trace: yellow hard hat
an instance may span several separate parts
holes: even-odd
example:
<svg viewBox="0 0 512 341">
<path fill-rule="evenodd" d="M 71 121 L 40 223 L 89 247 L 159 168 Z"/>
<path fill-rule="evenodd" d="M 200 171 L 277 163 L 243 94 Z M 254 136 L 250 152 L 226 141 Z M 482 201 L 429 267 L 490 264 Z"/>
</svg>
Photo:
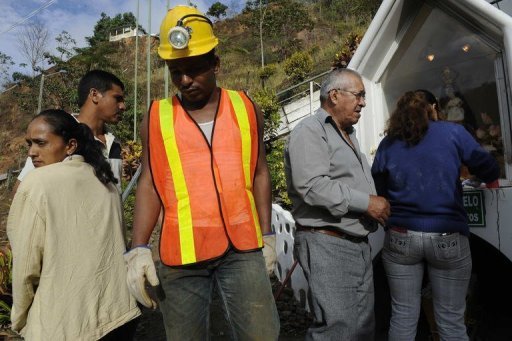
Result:
<svg viewBox="0 0 512 341">
<path fill-rule="evenodd" d="M 161 24 L 160 31 L 160 44 L 158 49 L 158 53 L 161 58 L 166 60 L 197 56 L 210 52 L 214 48 L 218 45 L 218 39 L 214 36 L 212 22 L 198 10 L 194 7 L 179 5 L 169 10 L 166 15 Z"/>
</svg>

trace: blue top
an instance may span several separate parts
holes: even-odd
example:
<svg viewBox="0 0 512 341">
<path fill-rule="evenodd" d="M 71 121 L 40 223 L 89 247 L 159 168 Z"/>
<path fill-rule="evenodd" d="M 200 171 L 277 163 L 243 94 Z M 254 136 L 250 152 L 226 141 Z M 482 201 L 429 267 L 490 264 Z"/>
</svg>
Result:
<svg viewBox="0 0 512 341">
<path fill-rule="evenodd" d="M 417 231 L 430 232 L 458 232 L 468 235 L 469 231 L 466 214 L 462 201 L 462 188 L 459 177 L 461 165 L 466 165 L 471 173 L 475 175 L 485 182 L 491 182 L 499 178 L 500 170 L 497 161 L 485 150 L 475 140 L 460 124 L 438 121 L 429 123 L 429 127 L 425 136 L 417 145 L 408 147 L 403 141 L 385 137 L 379 146 L 372 168 L 372 174 L 374 178 L 378 194 L 387 198 L 391 206 L 391 216 L 387 222 L 387 226 L 395 226 Z"/>
</svg>

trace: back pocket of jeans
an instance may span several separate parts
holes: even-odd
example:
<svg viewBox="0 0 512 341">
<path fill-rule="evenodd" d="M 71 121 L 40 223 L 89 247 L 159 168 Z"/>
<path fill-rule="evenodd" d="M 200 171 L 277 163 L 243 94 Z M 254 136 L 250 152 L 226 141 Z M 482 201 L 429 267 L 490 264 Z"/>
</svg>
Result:
<svg viewBox="0 0 512 341">
<path fill-rule="evenodd" d="M 411 239 L 409 235 L 391 230 L 389 230 L 387 237 L 388 241 L 384 244 L 387 244 L 389 250 L 393 252 L 398 254 L 407 256 L 409 255 L 409 251 Z"/>
<path fill-rule="evenodd" d="M 436 259 L 441 260 L 448 260 L 455 259 L 460 257 L 460 233 L 453 233 L 445 236 L 431 236 L 431 240 L 433 245 L 434 252 Z"/>
</svg>

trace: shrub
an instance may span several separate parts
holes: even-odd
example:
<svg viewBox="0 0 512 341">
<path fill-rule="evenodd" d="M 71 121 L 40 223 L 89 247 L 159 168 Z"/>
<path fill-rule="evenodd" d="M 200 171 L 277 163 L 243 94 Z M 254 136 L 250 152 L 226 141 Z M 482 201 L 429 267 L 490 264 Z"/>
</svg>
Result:
<svg viewBox="0 0 512 341">
<path fill-rule="evenodd" d="M 0 248 L 0 327 L 7 327 L 10 323 L 10 319 L 12 299 L 12 253 L 9 247 L 8 246 Z"/>
<path fill-rule="evenodd" d="M 284 70 L 287 76 L 295 82 L 300 82 L 304 80 L 313 67 L 313 61 L 310 55 L 306 52 L 295 52 L 291 57 L 285 60 L 284 65 Z"/>
<path fill-rule="evenodd" d="M 276 64 L 269 64 L 260 69 L 258 73 L 260 79 L 265 80 L 276 73 L 277 69 L 277 68 Z"/>
<path fill-rule="evenodd" d="M 349 33 L 343 44 L 342 49 L 335 55 L 335 59 L 332 64 L 333 67 L 342 68 L 346 68 L 354 54 L 361 41 L 361 37 L 355 33 Z"/>
<path fill-rule="evenodd" d="M 278 204 L 282 206 L 283 208 L 288 210 L 291 209 L 291 201 L 288 196 L 287 189 L 285 172 L 284 159 L 284 155 L 285 141 L 282 139 L 272 142 L 272 147 L 271 151 L 267 155 L 267 160 L 271 177 L 272 184 L 273 202 Z"/>
<path fill-rule="evenodd" d="M 121 154 L 123 162 L 123 172 L 122 177 L 127 181 L 131 180 L 132 177 L 135 173 L 141 162 L 142 152 L 142 146 L 140 143 L 132 141 L 128 141 L 123 144 Z"/>
<path fill-rule="evenodd" d="M 254 94 L 254 100 L 261 107 L 264 117 L 264 139 L 266 144 L 267 160 L 272 183 L 272 187 L 273 201 L 282 205 L 288 209 L 291 203 L 287 194 L 286 181 L 284 169 L 284 159 L 283 154 L 285 145 L 283 140 L 276 140 L 277 131 L 280 124 L 280 111 L 281 107 L 273 90 L 269 89 L 262 89 Z"/>
<path fill-rule="evenodd" d="M 280 124 L 280 116 L 279 112 L 280 108 L 275 91 L 271 89 L 261 89 L 255 93 L 253 97 L 254 101 L 258 104 L 261 109 L 263 113 L 264 121 L 264 141 L 272 141 L 275 137 Z"/>
</svg>

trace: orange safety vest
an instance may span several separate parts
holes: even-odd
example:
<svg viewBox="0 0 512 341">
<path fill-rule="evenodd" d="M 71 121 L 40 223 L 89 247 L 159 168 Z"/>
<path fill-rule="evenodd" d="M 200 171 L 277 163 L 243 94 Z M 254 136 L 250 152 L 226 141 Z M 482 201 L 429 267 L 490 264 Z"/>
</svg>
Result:
<svg viewBox="0 0 512 341">
<path fill-rule="evenodd" d="M 254 105 L 244 93 L 222 89 L 218 108 L 214 122 L 210 147 L 199 126 L 184 109 L 177 97 L 153 102 L 150 112 L 149 127 L 149 159 L 154 183 L 164 207 L 164 218 L 160 240 L 160 255 L 163 263 L 170 266 L 190 264 L 215 258 L 225 253 L 230 242 L 236 250 L 247 251 L 263 247 L 260 225 L 253 195 L 253 180 L 258 157 L 259 145 L 257 121 Z"/>
</svg>

